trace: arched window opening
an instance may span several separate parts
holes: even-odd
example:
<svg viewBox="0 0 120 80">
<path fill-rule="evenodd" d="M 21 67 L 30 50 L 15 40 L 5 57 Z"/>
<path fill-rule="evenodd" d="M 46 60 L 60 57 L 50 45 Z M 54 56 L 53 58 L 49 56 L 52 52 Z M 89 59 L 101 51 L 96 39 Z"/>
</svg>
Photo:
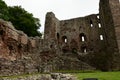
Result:
<svg viewBox="0 0 120 80">
<path fill-rule="evenodd" d="M 81 47 L 81 52 L 83 53 L 87 53 L 87 47 L 85 46 L 83 47 Z"/>
<path fill-rule="evenodd" d="M 66 38 L 64 42 L 67 43 L 67 39 Z"/>
<path fill-rule="evenodd" d="M 90 26 L 93 27 L 93 23 L 90 19 Z"/>
<path fill-rule="evenodd" d="M 86 40 L 86 35 L 83 33 L 82 33 L 79 35 L 80 39 L 81 42 L 85 42 Z"/>
<path fill-rule="evenodd" d="M 104 40 L 104 39 L 103 35 L 100 35 L 100 40 Z"/>
<path fill-rule="evenodd" d="M 58 32 L 57 34 L 57 38 L 59 41 L 59 37 L 60 37 Z"/>
<path fill-rule="evenodd" d="M 66 43 L 68 42 L 67 38 L 68 37 L 64 36 L 63 35 L 62 40 L 65 44 Z"/>
<path fill-rule="evenodd" d="M 85 37 L 83 35 L 82 37 L 82 42 L 84 42 L 85 41 Z"/>
<path fill-rule="evenodd" d="M 101 28 L 101 24 L 100 23 L 98 24 L 99 28 Z"/>
</svg>

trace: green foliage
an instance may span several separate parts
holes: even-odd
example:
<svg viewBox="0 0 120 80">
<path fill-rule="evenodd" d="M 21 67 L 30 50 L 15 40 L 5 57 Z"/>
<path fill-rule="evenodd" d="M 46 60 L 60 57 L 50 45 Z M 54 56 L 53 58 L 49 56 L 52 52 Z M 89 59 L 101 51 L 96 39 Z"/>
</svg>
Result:
<svg viewBox="0 0 120 80">
<path fill-rule="evenodd" d="M 38 31 L 37 31 L 40 27 L 41 26 L 39 22 L 41 21 L 37 18 L 33 17 L 33 15 L 22 8 L 21 7 L 21 6 L 8 7 L 4 1 L 0 0 L 0 18 L 5 19 L 3 20 L 11 21 L 15 27 L 17 29 L 22 31 L 28 35 L 29 36 L 34 36 L 32 37 L 37 36 L 41 36 L 42 34 Z"/>
<path fill-rule="evenodd" d="M 4 19 L 5 20 L 9 20 L 9 15 L 8 8 L 5 2 L 1 0 L 0 1 L 0 18 Z"/>
<path fill-rule="evenodd" d="M 39 19 L 38 18 L 34 18 L 32 14 L 29 13 L 22 8 L 20 7 L 22 6 L 16 6 L 12 7 L 9 7 L 9 13 L 10 17 L 9 15 L 10 19 L 8 19 L 12 22 L 16 29 L 21 30 L 29 36 L 41 36 L 40 32 L 36 31 L 38 30 L 40 26 Z"/>
</svg>

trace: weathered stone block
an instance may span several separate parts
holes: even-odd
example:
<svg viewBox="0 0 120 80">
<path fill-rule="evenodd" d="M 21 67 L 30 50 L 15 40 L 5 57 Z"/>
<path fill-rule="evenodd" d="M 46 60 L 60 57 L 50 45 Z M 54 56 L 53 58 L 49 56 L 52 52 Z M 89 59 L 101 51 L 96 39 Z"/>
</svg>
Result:
<svg viewBox="0 0 120 80">
<path fill-rule="evenodd" d="M 99 80 L 96 78 L 84 78 L 86 79 L 82 79 L 85 80 Z"/>
<path fill-rule="evenodd" d="M 11 39 L 13 39 L 17 41 L 18 41 L 19 34 L 14 30 L 10 28 L 7 28 L 7 37 Z"/>
<path fill-rule="evenodd" d="M 29 39 L 31 46 L 32 47 L 36 47 L 36 40 L 34 39 Z"/>
<path fill-rule="evenodd" d="M 25 45 L 28 43 L 28 39 L 27 35 L 21 35 L 20 38 L 21 43 Z"/>
</svg>

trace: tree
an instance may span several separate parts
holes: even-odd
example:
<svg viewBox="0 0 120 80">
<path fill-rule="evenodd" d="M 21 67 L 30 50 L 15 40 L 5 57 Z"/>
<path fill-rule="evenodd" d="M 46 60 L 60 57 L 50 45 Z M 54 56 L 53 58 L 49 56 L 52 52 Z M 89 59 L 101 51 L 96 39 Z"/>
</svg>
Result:
<svg viewBox="0 0 120 80">
<path fill-rule="evenodd" d="M 13 7 L 9 7 L 8 11 L 9 9 L 9 20 L 12 22 L 16 29 L 20 30 L 27 34 L 29 36 L 34 36 L 32 37 L 37 36 L 41 36 L 41 33 L 38 31 L 37 31 L 40 27 L 39 19 L 34 17 L 33 16 L 31 13 L 29 13 L 22 8 L 20 7 L 22 6 L 15 6 Z"/>
<path fill-rule="evenodd" d="M 9 20 L 9 15 L 8 8 L 5 2 L 1 0 L 0 1 L 0 18 L 5 20 Z"/>
<path fill-rule="evenodd" d="M 39 21 L 41 21 L 37 18 L 33 17 L 34 16 L 30 13 L 29 13 L 25 10 L 19 6 L 9 7 L 7 5 L 3 0 L 0 0 L 0 18 L 6 20 L 7 21 L 11 21 L 16 29 L 20 30 L 27 34 L 29 36 L 34 36 L 32 37 L 37 36 L 41 36 L 41 33 L 37 30 L 40 28 L 40 24 Z"/>
</svg>

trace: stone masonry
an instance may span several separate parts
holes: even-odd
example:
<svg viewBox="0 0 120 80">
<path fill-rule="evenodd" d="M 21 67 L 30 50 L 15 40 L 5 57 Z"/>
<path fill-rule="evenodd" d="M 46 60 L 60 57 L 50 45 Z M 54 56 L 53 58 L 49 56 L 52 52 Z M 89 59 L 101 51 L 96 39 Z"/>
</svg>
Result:
<svg viewBox="0 0 120 80">
<path fill-rule="evenodd" d="M 84 17 L 80 17 L 72 19 L 66 20 L 60 20 L 56 18 L 54 13 L 50 12 L 49 11 L 46 15 L 45 28 L 44 34 L 44 38 L 42 39 L 38 37 L 29 37 L 24 33 L 21 31 L 16 30 L 13 26 L 12 23 L 5 21 L 1 19 L 0 22 L 0 75 L 2 76 L 9 75 L 13 75 L 26 73 L 41 72 L 48 72 L 66 70 L 92 70 L 96 69 L 105 71 L 112 70 L 120 70 L 120 5 L 119 0 L 100 0 L 99 9 L 99 13 L 90 15 Z"/>
</svg>

